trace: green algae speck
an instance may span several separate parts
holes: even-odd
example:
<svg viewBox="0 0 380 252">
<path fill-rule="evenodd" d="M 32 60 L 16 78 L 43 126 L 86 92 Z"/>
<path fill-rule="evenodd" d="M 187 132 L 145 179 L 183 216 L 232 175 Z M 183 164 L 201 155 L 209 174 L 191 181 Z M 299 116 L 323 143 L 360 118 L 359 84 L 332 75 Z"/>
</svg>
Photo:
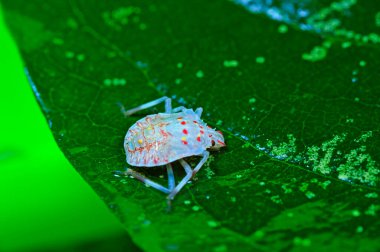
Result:
<svg viewBox="0 0 380 252">
<path fill-rule="evenodd" d="M 377 216 L 377 212 L 380 211 L 380 205 L 371 204 L 368 208 L 367 210 L 366 208 L 365 214 L 369 216 Z"/>
<path fill-rule="evenodd" d="M 78 54 L 76 57 L 78 61 L 84 61 L 85 59 L 85 55 L 83 54 Z"/>
<path fill-rule="evenodd" d="M 338 147 L 347 141 L 347 134 L 345 133 L 339 135 L 335 135 L 332 139 L 325 141 L 319 146 L 316 145 L 307 147 L 305 151 L 297 154 L 297 149 L 296 138 L 291 134 L 287 134 L 288 142 L 284 142 L 276 144 L 271 140 L 267 140 L 265 151 L 272 157 L 290 162 L 301 163 L 313 171 L 319 173 L 326 175 L 334 174 L 338 179 L 353 183 L 359 183 L 372 186 L 376 186 L 379 181 L 378 177 L 380 171 L 375 161 L 367 152 L 365 144 L 373 134 L 371 130 L 362 134 L 353 141 L 357 146 L 347 151 L 338 150 Z M 319 184 L 324 190 L 332 182 L 328 180 Z M 307 187 L 305 182 L 299 190 L 306 191 Z"/>
<path fill-rule="evenodd" d="M 356 210 L 352 210 L 352 212 L 351 212 L 354 217 L 359 217 L 361 214 L 359 210 L 355 209 Z"/>
<path fill-rule="evenodd" d="M 364 196 L 367 198 L 378 198 L 378 194 L 375 192 L 371 192 L 373 193 L 368 193 Z"/>
<path fill-rule="evenodd" d="M 126 80 L 122 78 L 115 78 L 111 79 L 105 79 L 103 82 L 104 85 L 108 87 L 113 86 L 125 86 L 126 84 Z"/>
<path fill-rule="evenodd" d="M 300 191 L 302 192 L 306 192 L 306 191 L 308 188 L 309 184 L 305 182 L 303 182 L 299 188 Z"/>
<path fill-rule="evenodd" d="M 250 104 L 252 104 L 256 102 L 256 98 L 250 98 L 249 101 Z"/>
<path fill-rule="evenodd" d="M 196 77 L 199 78 L 203 78 L 204 76 L 204 74 L 202 70 L 200 70 L 196 72 Z"/>
<path fill-rule="evenodd" d="M 289 212 L 285 215 L 289 218 L 293 218 L 294 217 L 294 213 L 293 212 Z"/>
<path fill-rule="evenodd" d="M 191 203 L 191 201 L 189 200 L 185 200 L 184 203 L 186 205 L 190 205 Z"/>
<path fill-rule="evenodd" d="M 261 56 L 257 57 L 256 58 L 256 63 L 261 64 L 265 63 L 265 58 Z"/>
<path fill-rule="evenodd" d="M 357 233 L 362 233 L 364 229 L 362 226 L 358 226 L 356 230 Z"/>
<path fill-rule="evenodd" d="M 309 199 L 311 199 L 315 197 L 316 196 L 313 192 L 309 191 L 308 190 L 305 194 L 305 196 Z"/>
<path fill-rule="evenodd" d="M 318 183 L 318 179 L 316 178 L 314 178 L 309 181 L 312 183 Z"/>
<path fill-rule="evenodd" d="M 341 44 L 341 45 L 343 49 L 345 49 L 351 47 L 352 43 L 350 41 L 346 41 Z"/>
<path fill-rule="evenodd" d="M 74 30 L 78 29 L 78 24 L 74 18 L 69 17 L 66 22 L 67 26 L 72 29 Z"/>
<path fill-rule="evenodd" d="M 175 83 L 176 85 L 180 85 L 182 83 L 182 79 L 178 78 L 176 80 L 175 78 Z"/>
<path fill-rule="evenodd" d="M 199 211 L 201 209 L 198 205 L 194 205 L 192 208 L 193 211 Z"/>
<path fill-rule="evenodd" d="M 286 142 L 281 143 L 279 146 L 273 146 L 273 145 L 272 141 L 268 140 L 267 143 L 267 147 L 272 149 L 271 150 L 270 153 L 271 155 L 280 159 L 286 159 L 296 153 L 297 148 L 295 143 L 296 139 L 292 134 L 288 134 L 287 136 L 288 138 L 288 140 L 287 144 Z"/>
<path fill-rule="evenodd" d="M 380 12 L 377 12 L 375 16 L 375 23 L 377 27 L 380 27 Z"/>
<path fill-rule="evenodd" d="M 304 238 L 306 239 L 304 239 L 300 237 L 295 237 L 293 241 L 295 245 L 307 247 L 311 245 L 311 243 L 310 239 Z"/>
<path fill-rule="evenodd" d="M 369 131 L 363 134 L 357 139 L 353 140 L 358 143 L 363 142 L 363 143 L 367 141 L 367 139 L 373 136 L 373 135 L 372 131 Z"/>
<path fill-rule="evenodd" d="M 141 13 L 141 9 L 139 7 L 129 6 L 127 7 L 122 7 L 115 9 L 111 11 L 107 11 L 102 14 L 103 19 L 106 25 L 118 31 L 122 30 L 124 26 L 126 26 L 131 23 L 135 24 L 140 22 L 140 18 L 137 16 Z M 143 24 L 138 27 L 142 30 L 145 30 L 147 25 Z"/>
<path fill-rule="evenodd" d="M 328 189 L 327 188 L 331 183 L 331 181 L 329 180 L 327 180 L 321 183 L 318 183 L 318 185 L 324 189 Z"/>
<path fill-rule="evenodd" d="M 209 221 L 207 221 L 207 225 L 212 228 L 215 228 L 219 226 L 219 223 L 215 221 L 211 220 Z"/>
<path fill-rule="evenodd" d="M 270 198 L 274 203 L 279 204 L 283 204 L 283 202 L 279 195 L 274 195 L 276 196 L 273 196 Z"/>
<path fill-rule="evenodd" d="M 224 67 L 229 68 L 233 68 L 238 66 L 239 64 L 240 63 L 236 60 L 225 60 L 223 63 Z"/>
<path fill-rule="evenodd" d="M 139 25 L 139 29 L 142 30 L 146 30 L 147 29 L 147 25 L 144 23 L 140 23 Z"/>
<path fill-rule="evenodd" d="M 103 82 L 105 86 L 111 86 L 112 82 L 113 81 L 109 79 L 105 79 Z"/>
<path fill-rule="evenodd" d="M 311 53 L 304 53 L 302 56 L 302 57 L 304 60 L 314 62 L 322 60 L 326 58 L 328 51 L 329 50 L 325 47 L 321 46 L 316 46 L 309 52 Z"/>
<path fill-rule="evenodd" d="M 265 232 L 261 230 L 256 231 L 254 234 L 253 234 L 255 238 L 260 239 L 264 237 L 265 236 Z"/>
<path fill-rule="evenodd" d="M 65 54 L 66 58 L 72 59 L 72 57 L 73 59 L 75 55 L 74 52 L 70 51 L 67 51 Z"/>
<path fill-rule="evenodd" d="M 52 42 L 56 45 L 63 45 L 64 43 L 65 42 L 61 39 L 59 38 L 53 38 Z"/>
<path fill-rule="evenodd" d="M 284 24 L 281 24 L 278 28 L 278 32 L 282 34 L 289 32 L 288 31 L 288 26 Z"/>
<path fill-rule="evenodd" d="M 212 179 L 212 178 L 215 174 L 215 172 L 210 169 L 212 168 L 208 167 L 205 169 L 206 175 L 206 176 L 208 179 Z"/>
<path fill-rule="evenodd" d="M 241 147 L 243 148 L 247 148 L 251 147 L 251 144 L 249 142 L 245 142 Z"/>
<path fill-rule="evenodd" d="M 284 190 L 285 195 L 286 194 L 288 194 L 293 192 L 293 189 L 288 186 L 290 185 L 284 184 L 280 187 Z"/>
</svg>

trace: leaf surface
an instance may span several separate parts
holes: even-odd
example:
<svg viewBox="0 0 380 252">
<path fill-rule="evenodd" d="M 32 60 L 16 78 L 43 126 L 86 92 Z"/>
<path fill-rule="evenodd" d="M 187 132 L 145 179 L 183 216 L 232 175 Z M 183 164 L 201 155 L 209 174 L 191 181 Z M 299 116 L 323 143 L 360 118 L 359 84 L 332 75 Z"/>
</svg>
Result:
<svg viewBox="0 0 380 252">
<path fill-rule="evenodd" d="M 153 1 L 113 1 L 109 3 L 79 0 L 65 1 L 35 1 L 31 2 L 3 0 L 7 21 L 21 50 L 32 86 L 57 142 L 74 167 L 88 182 L 119 218 L 136 243 L 147 251 L 187 251 L 198 249 L 205 251 L 270 250 L 335 249 L 343 247 L 349 251 L 374 251 L 379 249 L 379 141 L 380 107 L 379 17 L 373 4 L 363 1 L 345 1 L 330 3 L 326 1 L 303 1 L 299 4 L 289 1 L 271 5 L 258 1 L 166 1 L 159 4 Z M 172 97 L 175 105 L 183 105 L 190 108 L 204 107 L 203 119 L 210 125 L 223 131 L 228 147 L 212 155 L 209 161 L 193 181 L 175 198 L 173 212 L 165 212 L 165 196 L 135 180 L 115 177 L 112 172 L 127 168 L 122 142 L 127 129 L 145 114 L 124 118 L 116 105 L 120 101 L 129 109 L 164 95 Z M 165 184 L 164 169 L 159 167 L 140 170 L 148 177 Z M 145 111 L 147 115 L 163 111 L 163 106 Z M 180 167 L 174 165 L 177 179 L 185 174 Z M 198 158 L 188 160 L 194 166 Z"/>
</svg>

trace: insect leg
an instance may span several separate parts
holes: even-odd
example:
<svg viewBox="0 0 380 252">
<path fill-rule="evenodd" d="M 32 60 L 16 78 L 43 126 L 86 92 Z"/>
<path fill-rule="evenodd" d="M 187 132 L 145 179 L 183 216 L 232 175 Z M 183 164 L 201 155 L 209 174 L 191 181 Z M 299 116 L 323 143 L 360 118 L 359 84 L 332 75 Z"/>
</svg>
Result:
<svg viewBox="0 0 380 252">
<path fill-rule="evenodd" d="M 170 190 L 155 182 L 145 177 L 133 170 L 128 168 L 124 174 L 126 175 L 130 175 L 139 180 L 145 184 L 158 190 L 162 192 L 167 194 L 170 193 Z"/>
<path fill-rule="evenodd" d="M 181 111 L 186 110 L 186 107 L 182 106 L 180 106 L 172 109 L 172 113 L 180 112 Z"/>
<path fill-rule="evenodd" d="M 170 98 L 164 97 L 166 98 L 165 101 L 165 113 L 171 113 L 172 109 L 171 100 Z M 161 99 L 164 98 L 163 96 Z"/>
<path fill-rule="evenodd" d="M 147 103 L 143 104 L 139 106 L 129 110 L 125 110 L 125 108 L 121 105 L 119 104 L 120 108 L 121 106 L 121 111 L 125 116 L 129 116 L 139 111 L 155 106 L 163 102 L 165 102 L 165 112 L 167 113 L 171 113 L 171 99 L 165 96 Z"/>
<path fill-rule="evenodd" d="M 170 200 L 172 200 L 176 194 L 180 191 L 185 184 L 191 179 L 193 171 L 188 163 L 182 159 L 179 160 L 179 161 L 185 170 L 187 174 L 186 175 L 180 182 L 170 193 L 167 198 Z"/>
<path fill-rule="evenodd" d="M 170 163 L 166 165 L 167 169 L 168 177 L 168 185 L 169 191 L 172 191 L 175 187 L 175 180 L 173 170 L 171 165 Z"/>
<path fill-rule="evenodd" d="M 209 152 L 208 151 L 204 151 L 202 154 L 203 157 L 202 158 L 198 164 L 197 165 L 192 172 L 192 177 L 196 176 L 195 175 L 200 169 L 206 161 L 207 160 L 209 156 Z"/>
<path fill-rule="evenodd" d="M 209 157 L 209 153 L 208 151 L 204 151 L 202 154 L 203 157 L 194 169 L 195 170 L 192 170 L 188 163 L 182 159 L 179 160 L 181 164 L 184 168 L 187 174 L 182 180 L 170 193 L 167 197 L 170 200 L 172 200 L 175 196 L 190 179 L 197 173 Z"/>
<path fill-rule="evenodd" d="M 197 114 L 200 118 L 203 111 L 203 108 L 202 107 L 198 107 L 195 111 L 196 115 Z"/>
</svg>

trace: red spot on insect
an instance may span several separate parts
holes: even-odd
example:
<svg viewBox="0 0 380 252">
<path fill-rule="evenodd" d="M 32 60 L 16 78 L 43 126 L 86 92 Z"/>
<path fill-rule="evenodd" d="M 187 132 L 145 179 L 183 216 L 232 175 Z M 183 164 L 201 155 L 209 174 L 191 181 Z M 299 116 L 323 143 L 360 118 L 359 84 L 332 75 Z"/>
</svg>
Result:
<svg viewBox="0 0 380 252">
<path fill-rule="evenodd" d="M 198 122 L 196 121 L 192 121 L 196 124 L 198 124 Z"/>
<path fill-rule="evenodd" d="M 201 138 L 199 137 L 197 137 L 197 141 L 200 142 L 201 142 Z"/>
<path fill-rule="evenodd" d="M 183 129 L 182 133 L 183 131 L 183 134 L 186 134 L 187 136 L 188 132 L 187 129 Z"/>
<path fill-rule="evenodd" d="M 184 125 L 187 123 L 184 121 L 182 121 L 181 124 Z"/>
<path fill-rule="evenodd" d="M 189 143 L 187 141 L 183 141 L 182 140 L 183 144 L 187 145 Z"/>
<path fill-rule="evenodd" d="M 160 132 L 162 136 L 167 137 L 168 137 L 169 134 L 163 130 L 161 129 L 160 128 Z"/>
<path fill-rule="evenodd" d="M 202 129 L 203 129 L 203 126 L 202 125 L 198 126 Z"/>
<path fill-rule="evenodd" d="M 156 159 L 153 159 L 153 161 L 156 165 L 158 162 L 158 158 L 154 158 Z"/>
<path fill-rule="evenodd" d="M 178 117 L 177 120 L 182 120 L 184 118 L 182 117 Z"/>
<path fill-rule="evenodd" d="M 222 135 L 223 135 L 221 131 L 219 130 L 217 130 L 218 133 Z"/>
<path fill-rule="evenodd" d="M 219 140 L 216 141 L 220 144 L 220 145 L 225 146 L 225 143 Z"/>
<path fill-rule="evenodd" d="M 202 130 L 199 131 L 201 132 L 199 133 L 204 134 L 204 131 Z"/>
<path fill-rule="evenodd" d="M 213 129 L 211 127 L 207 125 L 208 128 Z"/>
<path fill-rule="evenodd" d="M 212 137 L 211 133 L 209 136 L 210 137 Z"/>
</svg>

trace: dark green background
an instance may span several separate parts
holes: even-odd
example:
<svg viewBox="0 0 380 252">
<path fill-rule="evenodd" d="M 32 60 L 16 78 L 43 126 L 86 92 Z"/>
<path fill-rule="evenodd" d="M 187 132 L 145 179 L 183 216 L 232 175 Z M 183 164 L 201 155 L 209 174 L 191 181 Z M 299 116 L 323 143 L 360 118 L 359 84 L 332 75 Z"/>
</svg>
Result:
<svg viewBox="0 0 380 252">
<path fill-rule="evenodd" d="M 240 5 L 227 1 L 165 1 L 159 4 L 153 1 L 119 1 L 107 2 L 74 0 L 70 1 L 30 2 L 3 0 L 6 20 L 14 36 L 31 77 L 35 95 L 58 145 L 72 165 L 91 186 L 119 219 L 134 242 L 146 251 L 192 251 L 196 249 L 205 251 L 266 250 L 322 250 L 375 251 L 379 249 L 379 154 L 380 90 L 379 81 L 380 7 L 375 1 L 254 1 Z M 163 195 L 132 179 L 113 177 L 113 171 L 126 168 L 122 144 L 125 131 L 145 113 L 124 119 L 115 104 L 120 101 L 129 108 L 165 95 L 172 97 L 175 105 L 204 108 L 203 118 L 209 124 L 223 131 L 228 147 L 214 154 L 194 180 L 178 196 L 173 203 L 173 211 L 167 214 Z M 162 168 L 141 169 L 144 174 L 163 183 Z M 82 209 L 86 218 L 93 219 L 91 209 Z M 11 126 L 22 139 L 30 135 Z M 177 180 L 184 172 L 175 166 Z M 30 197 L 34 204 L 43 208 L 34 197 Z M 154 113 L 163 108 L 159 107 L 145 112 Z M 52 176 L 35 175 L 52 181 Z M 194 166 L 197 158 L 188 160 Z M 103 223 L 100 217 L 96 225 Z"/>
</svg>

